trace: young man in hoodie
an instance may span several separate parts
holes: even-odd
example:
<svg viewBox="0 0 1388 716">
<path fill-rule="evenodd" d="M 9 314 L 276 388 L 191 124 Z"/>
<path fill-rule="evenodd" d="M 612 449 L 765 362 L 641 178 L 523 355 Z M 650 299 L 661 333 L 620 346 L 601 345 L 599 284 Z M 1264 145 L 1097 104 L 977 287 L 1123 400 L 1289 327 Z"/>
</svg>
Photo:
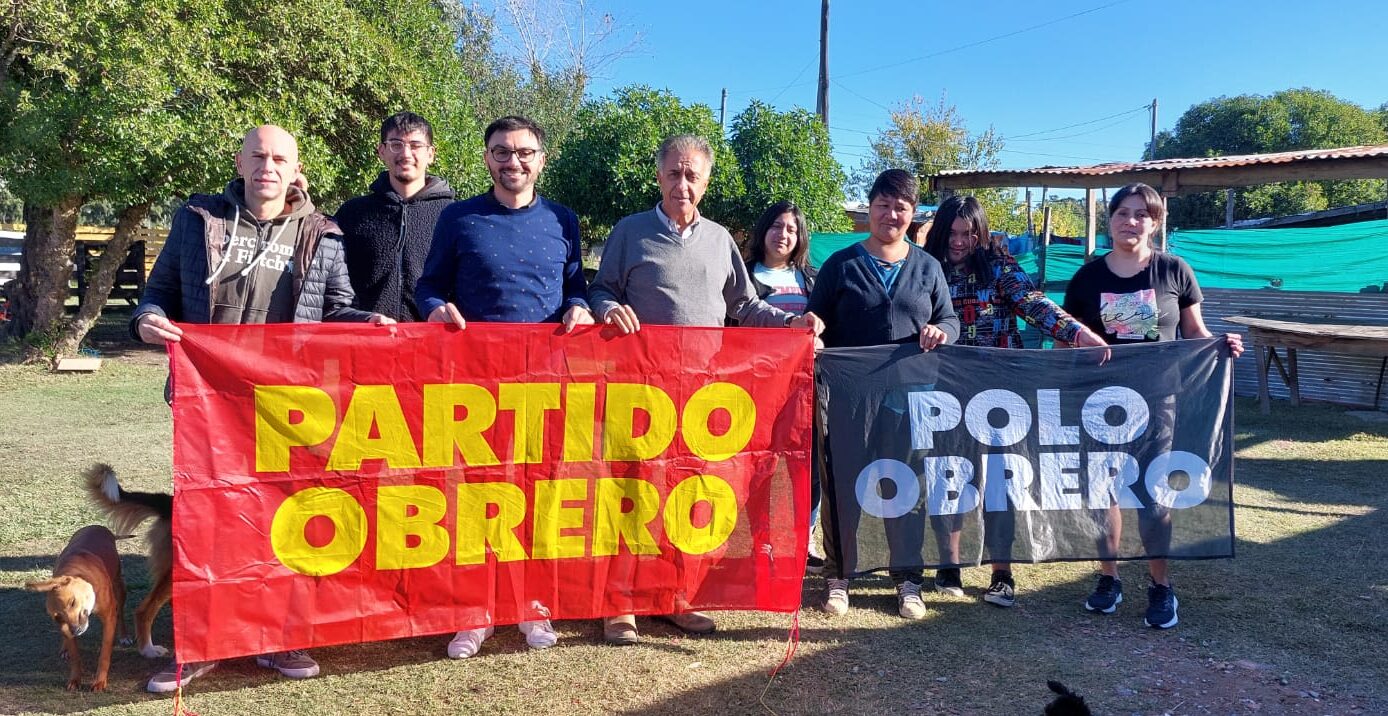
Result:
<svg viewBox="0 0 1388 716">
<path fill-rule="evenodd" d="M 544 130 L 527 117 L 507 116 L 490 123 L 484 134 L 485 160 L 494 183 L 490 191 L 449 206 L 439 218 L 424 271 L 416 286 L 416 304 L 429 321 L 450 323 L 462 330 L 468 321 L 529 323 L 562 322 L 567 332 L 577 325 L 595 323 L 586 300 L 586 283 L 582 270 L 578 219 L 572 210 L 538 195 L 534 187 L 545 164 Z M 518 625 L 531 648 L 547 648 L 558 641 L 544 606 L 536 601 L 532 619 Z M 458 632 L 446 648 L 449 658 L 459 659 L 473 656 L 494 630 L 489 626 Z"/>
<path fill-rule="evenodd" d="M 353 294 L 342 252 L 341 235 L 335 223 L 316 210 L 306 191 L 295 185 L 302 168 L 295 139 L 281 127 L 265 125 L 248 132 L 235 159 L 238 176 L 221 195 L 193 195 L 174 217 L 171 230 L 150 274 L 142 300 L 129 323 L 133 337 L 154 345 L 181 340 L 180 323 L 256 324 L 289 322 L 358 321 L 379 324 L 396 323 L 389 317 L 352 308 Z M 320 666 L 302 650 L 257 656 L 256 663 L 293 679 L 317 676 Z M 216 666 L 216 662 L 184 663 L 180 681 L 176 657 L 147 682 L 149 692 L 169 693 Z"/>
<path fill-rule="evenodd" d="M 414 291 L 428 254 L 438 216 L 456 196 L 446 180 L 426 173 L 435 156 L 431 124 L 422 117 L 410 112 L 400 112 L 387 118 L 381 126 L 377 155 L 386 168 L 371 185 L 370 193 L 344 202 L 334 218 L 343 232 L 348 271 L 359 308 L 389 316 L 399 321 L 422 321 L 426 318 L 415 305 Z"/>
</svg>

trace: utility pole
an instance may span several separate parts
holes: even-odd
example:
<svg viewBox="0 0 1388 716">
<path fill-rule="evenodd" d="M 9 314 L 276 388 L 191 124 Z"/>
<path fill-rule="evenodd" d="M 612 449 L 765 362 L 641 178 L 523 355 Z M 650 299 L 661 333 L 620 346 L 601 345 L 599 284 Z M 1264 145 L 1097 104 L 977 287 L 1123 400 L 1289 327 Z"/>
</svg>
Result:
<svg viewBox="0 0 1388 716">
<path fill-rule="evenodd" d="M 1148 155 L 1150 159 L 1155 159 L 1155 140 L 1157 132 L 1158 116 L 1158 103 L 1157 98 L 1154 98 L 1150 106 L 1151 120 L 1150 139 Z"/>
<path fill-rule="evenodd" d="M 829 0 L 822 0 L 820 35 L 820 62 L 816 110 L 822 124 L 827 128 L 829 124 L 829 103 L 828 50 L 829 14 Z"/>
<path fill-rule="evenodd" d="M 720 128 L 726 131 L 726 113 L 728 94 L 727 88 L 723 88 L 721 93 L 720 114 L 719 113 Z"/>
</svg>

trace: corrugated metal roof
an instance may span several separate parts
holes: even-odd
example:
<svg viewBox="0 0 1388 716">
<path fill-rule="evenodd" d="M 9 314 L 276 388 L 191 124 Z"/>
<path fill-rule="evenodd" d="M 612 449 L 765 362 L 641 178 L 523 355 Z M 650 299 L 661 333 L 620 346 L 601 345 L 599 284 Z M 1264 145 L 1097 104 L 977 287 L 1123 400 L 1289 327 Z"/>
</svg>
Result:
<svg viewBox="0 0 1388 716">
<path fill-rule="evenodd" d="M 1221 168 L 1281 164 L 1294 162 L 1342 159 L 1358 159 L 1388 157 L 1388 145 L 1364 145 L 1327 149 L 1303 150 L 1273 153 L 1196 158 L 1181 158 L 1154 160 L 1141 162 L 1119 162 L 1085 166 L 1046 166 L 1028 169 L 962 170 L 949 170 L 940 172 L 938 176 L 980 175 L 997 174 L 1066 175 L 1100 176 L 1130 172 L 1154 172 L 1201 168 Z"/>
</svg>

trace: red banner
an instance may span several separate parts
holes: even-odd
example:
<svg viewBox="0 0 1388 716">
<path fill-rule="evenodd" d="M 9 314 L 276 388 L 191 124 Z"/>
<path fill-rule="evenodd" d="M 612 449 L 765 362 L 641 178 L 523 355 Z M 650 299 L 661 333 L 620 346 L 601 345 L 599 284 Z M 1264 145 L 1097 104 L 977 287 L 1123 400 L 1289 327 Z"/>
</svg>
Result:
<svg viewBox="0 0 1388 716">
<path fill-rule="evenodd" d="M 612 328 L 584 327 L 564 336 L 555 325 L 474 324 L 462 332 L 436 323 L 392 326 L 320 325 L 186 326 L 171 355 L 174 392 L 174 627 L 177 654 L 185 662 L 438 633 L 537 618 L 567 619 L 705 609 L 795 610 L 799 605 L 807 541 L 813 350 L 810 334 L 792 330 L 647 327 L 630 336 L 617 336 Z"/>
</svg>

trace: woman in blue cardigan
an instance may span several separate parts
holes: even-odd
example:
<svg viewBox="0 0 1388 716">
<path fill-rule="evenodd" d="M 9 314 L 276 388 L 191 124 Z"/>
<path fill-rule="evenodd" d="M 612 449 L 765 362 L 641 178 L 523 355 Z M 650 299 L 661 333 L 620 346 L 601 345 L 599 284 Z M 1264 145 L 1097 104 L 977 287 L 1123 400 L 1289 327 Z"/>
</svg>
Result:
<svg viewBox="0 0 1388 716">
<path fill-rule="evenodd" d="M 945 276 L 938 261 L 905 238 L 918 201 L 918 184 L 913 174 L 896 168 L 879 174 L 869 193 L 869 237 L 834 254 L 822 265 L 807 307 L 826 324 L 821 339 L 827 348 L 916 343 L 924 352 L 957 340 L 960 325 L 953 309 Z M 885 521 L 892 562 L 900 567 L 890 572 L 898 590 L 899 614 L 908 619 L 921 619 L 927 614 L 919 593 L 924 580 L 922 567 L 903 567 L 920 562 L 925 520 L 923 513 L 915 512 Z M 837 554 L 835 527 L 826 518 L 825 532 L 827 591 L 823 608 L 828 614 L 839 615 L 847 612 L 849 581 Z M 833 485 L 832 471 L 825 469 L 825 485 Z"/>
</svg>

